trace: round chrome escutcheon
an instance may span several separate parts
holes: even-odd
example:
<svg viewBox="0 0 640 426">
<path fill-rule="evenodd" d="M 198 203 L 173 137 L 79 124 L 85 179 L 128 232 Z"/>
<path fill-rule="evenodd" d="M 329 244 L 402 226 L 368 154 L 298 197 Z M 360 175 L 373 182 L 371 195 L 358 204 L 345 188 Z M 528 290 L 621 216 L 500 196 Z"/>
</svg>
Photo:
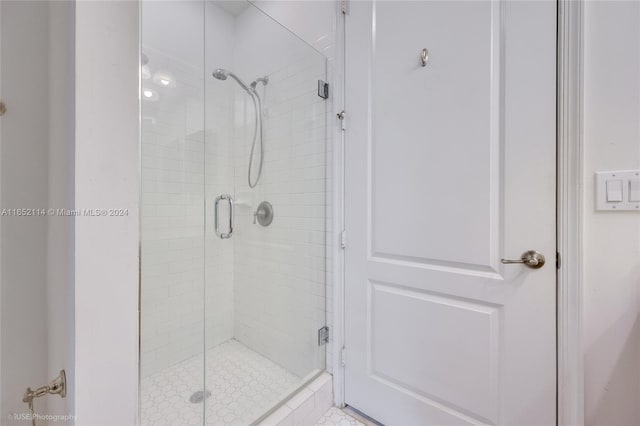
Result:
<svg viewBox="0 0 640 426">
<path fill-rule="evenodd" d="M 272 205 L 267 201 L 262 201 L 259 205 L 254 215 L 255 218 L 260 225 L 265 227 L 270 225 L 272 223 L 274 214 Z"/>
</svg>

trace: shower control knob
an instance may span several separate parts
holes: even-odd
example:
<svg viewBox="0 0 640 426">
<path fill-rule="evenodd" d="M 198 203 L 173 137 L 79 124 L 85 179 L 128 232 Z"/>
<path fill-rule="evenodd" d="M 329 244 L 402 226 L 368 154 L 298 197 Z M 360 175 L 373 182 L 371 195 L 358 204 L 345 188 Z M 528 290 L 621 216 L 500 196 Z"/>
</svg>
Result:
<svg viewBox="0 0 640 426">
<path fill-rule="evenodd" d="M 4 103 L 2 102 L 0 102 L 0 116 L 3 116 L 6 112 L 6 107 Z"/>
<path fill-rule="evenodd" d="M 261 225 L 265 227 L 270 225 L 273 220 L 273 208 L 271 204 L 267 201 L 262 201 L 259 205 L 257 209 L 254 213 L 254 218 L 253 222 L 255 225 L 256 221 Z"/>
</svg>

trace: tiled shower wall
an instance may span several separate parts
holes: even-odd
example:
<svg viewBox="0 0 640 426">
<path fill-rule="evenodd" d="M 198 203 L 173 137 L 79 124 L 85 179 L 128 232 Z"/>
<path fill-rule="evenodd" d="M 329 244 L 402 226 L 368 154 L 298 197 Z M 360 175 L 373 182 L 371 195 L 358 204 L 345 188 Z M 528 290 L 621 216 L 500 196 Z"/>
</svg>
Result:
<svg viewBox="0 0 640 426">
<path fill-rule="evenodd" d="M 326 324 L 332 329 L 334 312 L 333 287 L 334 276 L 333 253 L 335 249 L 336 233 L 333 211 L 334 185 L 334 149 L 339 140 L 334 140 L 334 135 L 338 123 L 335 117 L 341 106 L 338 100 L 340 95 L 336 81 L 339 76 L 336 69 L 335 55 L 337 54 L 336 39 L 337 26 L 341 19 L 338 12 L 339 5 L 337 1 L 311 0 L 300 2 L 269 0 L 256 0 L 254 4 L 322 53 L 327 59 L 327 80 L 330 84 L 330 95 L 326 102 L 327 119 L 326 150 L 326 254 Z M 333 338 L 334 334 L 332 330 L 330 340 L 326 347 L 326 367 L 329 372 L 333 372 L 332 357 L 334 343 Z"/>
<path fill-rule="evenodd" d="M 338 123 L 335 117 L 341 106 L 338 100 L 340 95 L 336 81 L 339 76 L 336 69 L 335 55 L 337 54 L 336 39 L 337 26 L 341 19 L 338 12 L 339 5 L 337 1 L 311 0 L 300 2 L 269 0 L 256 0 L 254 4 L 322 53 L 327 59 L 327 80 L 330 84 L 330 97 L 325 101 L 327 114 L 326 122 L 327 126 L 326 141 L 326 245 L 326 323 L 332 330 L 334 313 L 333 286 L 334 275 L 333 254 L 335 249 L 336 233 L 333 211 L 334 185 L 334 153 L 339 140 L 334 140 L 334 136 Z M 334 330 L 326 347 L 326 367 L 329 372 L 333 372 L 332 357 L 334 342 Z"/>
<path fill-rule="evenodd" d="M 299 376 L 305 376 L 315 370 L 324 368 L 324 348 L 318 348 L 317 330 L 325 324 L 325 300 L 326 132 L 327 102 L 317 95 L 317 80 L 326 80 L 326 58 L 318 53 L 254 9 L 248 9 L 238 18 L 235 55 L 237 70 L 249 78 L 268 75 L 270 81 L 266 87 L 259 86 L 264 108 L 264 136 L 265 156 L 262 177 L 256 188 L 250 189 L 246 180 L 252 139 L 253 106 L 249 98 L 240 90 L 236 90 L 235 171 L 235 186 L 239 206 L 236 215 L 238 229 L 235 244 L 235 300 L 234 331 L 238 340 Z M 273 204 L 274 220 L 270 226 L 264 227 L 253 223 L 253 213 L 262 200 Z"/>
</svg>

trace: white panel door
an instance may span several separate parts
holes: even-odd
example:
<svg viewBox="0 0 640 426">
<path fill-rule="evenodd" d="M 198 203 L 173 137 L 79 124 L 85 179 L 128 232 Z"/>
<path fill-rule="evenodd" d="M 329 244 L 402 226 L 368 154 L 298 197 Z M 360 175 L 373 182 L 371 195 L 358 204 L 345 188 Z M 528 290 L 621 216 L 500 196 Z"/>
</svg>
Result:
<svg viewBox="0 0 640 426">
<path fill-rule="evenodd" d="M 346 20 L 346 234 L 346 403 L 388 425 L 444 425 L 461 424 L 554 425 L 556 417 L 555 226 L 555 153 L 556 3 L 547 1 L 477 1 L 352 1 Z M 517 259 L 529 249 L 544 253 L 548 262 L 538 270 L 520 264 L 502 265 L 501 258 Z M 419 58 L 423 47 L 430 51 L 427 65 L 422 67 Z"/>
</svg>

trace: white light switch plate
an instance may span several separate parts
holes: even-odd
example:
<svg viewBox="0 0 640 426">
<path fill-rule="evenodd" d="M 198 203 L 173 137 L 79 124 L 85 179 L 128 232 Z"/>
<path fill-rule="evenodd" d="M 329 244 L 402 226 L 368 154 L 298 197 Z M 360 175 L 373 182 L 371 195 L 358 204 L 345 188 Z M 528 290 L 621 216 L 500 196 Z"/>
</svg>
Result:
<svg viewBox="0 0 640 426">
<path fill-rule="evenodd" d="M 640 202 L 632 202 L 631 200 L 633 197 L 630 191 L 630 182 L 635 180 L 640 179 L 640 170 L 623 170 L 619 171 L 595 172 L 596 182 L 596 210 L 603 211 L 636 211 L 640 212 Z M 608 201 L 607 192 L 608 187 L 610 191 L 614 188 L 617 188 L 616 181 L 622 181 L 622 201 Z M 620 199 L 614 194 L 610 194 L 609 199 Z M 606 182 L 610 182 L 608 186 Z"/>
</svg>

